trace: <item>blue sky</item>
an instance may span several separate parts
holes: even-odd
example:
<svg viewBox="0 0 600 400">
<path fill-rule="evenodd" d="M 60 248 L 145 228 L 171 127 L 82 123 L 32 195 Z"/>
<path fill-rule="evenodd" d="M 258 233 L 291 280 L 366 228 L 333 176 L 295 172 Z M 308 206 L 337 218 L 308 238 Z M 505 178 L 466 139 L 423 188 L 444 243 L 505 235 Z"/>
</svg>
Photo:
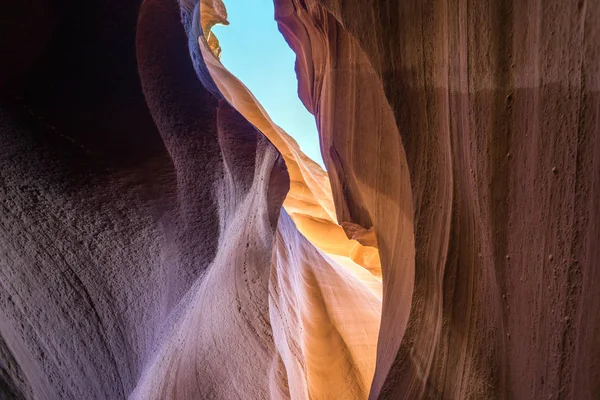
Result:
<svg viewBox="0 0 600 400">
<path fill-rule="evenodd" d="M 301 149 L 311 158 L 323 166 L 315 120 L 313 115 L 309 113 L 299 99 L 297 93 L 297 80 L 294 69 L 295 53 L 290 49 L 277 27 L 274 17 L 273 0 L 224 0 L 230 25 L 226 26 L 218 25 L 213 28 L 222 48 L 221 63 L 247 86 L 269 114 L 273 121 L 281 127 L 299 143 Z"/>
</svg>

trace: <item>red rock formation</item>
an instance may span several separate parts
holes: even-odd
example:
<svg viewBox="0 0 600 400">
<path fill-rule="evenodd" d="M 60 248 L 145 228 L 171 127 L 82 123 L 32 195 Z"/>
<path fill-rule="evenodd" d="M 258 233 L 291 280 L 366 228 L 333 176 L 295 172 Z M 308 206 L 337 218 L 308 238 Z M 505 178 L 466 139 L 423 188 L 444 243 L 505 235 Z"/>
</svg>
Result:
<svg viewBox="0 0 600 400">
<path fill-rule="evenodd" d="M 361 231 L 356 235 L 363 243 L 346 236 L 344 228 L 337 223 L 329 179 L 319 166 L 303 154 L 294 140 L 271 121 L 267 114 L 245 86 L 222 66 L 218 58 L 218 41 L 209 30 L 215 21 L 226 21 L 225 11 L 218 0 L 212 0 L 207 8 L 211 15 L 207 18 L 200 9 L 203 32 L 198 41 L 203 59 L 215 85 L 223 96 L 276 146 L 286 164 L 290 180 L 290 189 L 282 206 L 287 211 L 279 221 L 273 251 L 273 262 L 270 283 L 271 300 L 269 304 L 272 330 L 277 352 L 270 383 L 270 393 L 272 398 L 367 398 L 374 371 L 377 339 L 381 312 L 381 274 L 379 256 L 372 239 Z M 221 14 L 216 16 L 211 10 L 222 9 Z"/>
<path fill-rule="evenodd" d="M 181 11 L 173 1 L 148 0 L 138 10 L 135 3 L 121 9 L 112 2 L 95 1 L 82 9 L 63 9 L 49 2 L 47 6 L 58 15 L 55 36 L 50 38 L 46 55 L 22 60 L 3 77 L 2 136 L 7 150 L 2 153 L 2 214 L 1 258 L 0 373 L 3 398 L 260 398 L 316 395 L 366 397 L 374 369 L 381 300 L 381 283 L 362 266 L 378 271 L 377 251 L 345 237 L 342 228 L 336 224 L 327 175 L 299 151 L 295 142 L 263 115 L 249 92 L 224 70 L 224 79 L 213 79 L 198 46 L 198 5 L 184 5 Z M 280 225 L 278 219 L 284 197 L 291 217 L 329 253 L 330 257 L 302 237 L 285 213 Z M 283 157 L 225 98 L 239 109 L 283 150 Z M 233 84 L 237 97 L 224 96 L 217 84 Z M 38 24 L 39 33 L 45 33 L 46 25 Z M 86 14 L 94 15 L 80 24 Z"/>
<path fill-rule="evenodd" d="M 600 276 L 597 272 L 600 213 L 600 152 L 598 84 L 600 7 L 594 2 L 500 2 L 494 4 L 458 1 L 399 2 L 395 1 L 276 0 L 276 19 L 296 54 L 301 98 L 319 122 L 325 162 L 329 170 L 338 219 L 374 229 L 379 245 L 383 277 L 383 312 L 371 398 L 594 398 L 600 396 L 600 343 L 593 338 L 600 327 Z M 384 199 L 389 208 L 384 211 L 377 199 Z M 414 233 L 414 257 L 410 236 Z"/>
<path fill-rule="evenodd" d="M 0 70 L 0 398 L 49 399 L 242 399 L 555 398 L 592 399 L 600 397 L 600 242 L 600 138 L 599 125 L 600 7 L 593 3 L 503 1 L 495 4 L 441 0 L 420 2 L 309 0 L 275 0 L 276 20 L 298 57 L 299 96 L 317 119 L 328 176 L 300 152 L 295 142 L 273 123 L 247 89 L 218 62 L 218 41 L 209 27 L 227 20 L 220 0 L 144 0 L 39 1 L 4 3 L 0 47 L 9 57 Z"/>
<path fill-rule="evenodd" d="M 60 17 L 46 54 L 30 69 L 17 70 L 2 92 L 0 178 L 0 398 L 70 399 L 169 398 L 267 398 L 269 369 L 275 354 L 269 319 L 268 292 L 274 228 L 289 184 L 284 164 L 274 147 L 226 102 L 217 100 L 196 78 L 177 4 L 169 1 L 146 1 L 139 11 L 139 4 L 96 1 L 66 9 L 53 4 Z"/>
</svg>

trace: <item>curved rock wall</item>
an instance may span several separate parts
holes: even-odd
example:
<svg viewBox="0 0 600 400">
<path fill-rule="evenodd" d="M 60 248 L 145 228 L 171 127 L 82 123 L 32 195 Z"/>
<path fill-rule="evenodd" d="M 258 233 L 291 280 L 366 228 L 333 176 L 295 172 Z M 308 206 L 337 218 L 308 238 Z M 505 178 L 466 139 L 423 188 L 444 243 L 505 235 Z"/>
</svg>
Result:
<svg viewBox="0 0 600 400">
<path fill-rule="evenodd" d="M 65 9 L 53 4 L 60 17 L 46 55 L 3 88 L 1 125 L 2 143 L 0 175 L 1 233 L 0 397 L 47 399 L 190 398 L 267 398 L 269 371 L 275 352 L 269 320 L 268 294 L 273 234 L 289 183 L 285 166 L 275 148 L 225 101 L 219 101 L 200 84 L 192 65 L 178 5 L 168 1 L 148 1 L 143 4 L 98 1 Z"/>
<path fill-rule="evenodd" d="M 600 395 L 598 364 L 600 347 L 593 334 L 600 328 L 598 257 L 600 152 L 598 84 L 600 46 L 597 39 L 600 16 L 597 2 L 521 1 L 482 2 L 456 1 L 399 2 L 395 1 L 276 0 L 276 16 L 282 32 L 296 53 L 300 97 L 318 119 L 325 162 L 330 174 L 338 219 L 374 229 L 379 243 L 383 281 L 383 312 L 371 398 L 593 398 Z M 385 247 L 394 235 L 409 236 L 413 231 L 394 222 L 414 220 L 414 264 L 394 258 L 401 246 Z M 381 210 L 370 203 L 382 196 L 397 209 L 377 218 Z M 374 147 L 381 142 L 391 154 L 368 148 L 367 141 Z M 396 184 L 384 183 L 387 174 L 396 178 Z M 403 210 L 410 210 L 410 216 L 402 220 Z"/>
<path fill-rule="evenodd" d="M 213 0 L 206 9 L 209 16 L 200 7 L 200 12 L 204 33 L 199 35 L 198 42 L 204 62 L 219 92 L 249 121 L 261 131 L 279 150 L 286 165 L 290 180 L 290 189 L 283 204 L 287 216 L 279 221 L 273 252 L 270 311 L 274 337 L 280 362 L 274 372 L 271 390 L 271 397 L 312 398 L 366 398 L 374 371 L 377 339 L 381 312 L 381 273 L 379 255 L 374 241 L 368 242 L 369 235 L 346 236 L 345 229 L 337 223 L 329 179 L 319 166 L 303 154 L 294 140 L 270 120 L 269 116 L 245 86 L 222 66 L 218 58 L 219 52 L 206 37 L 217 39 L 208 31 L 214 22 L 226 22 L 225 11 L 218 0 Z M 221 9 L 221 15 L 214 16 L 214 9 Z"/>
<path fill-rule="evenodd" d="M 2 278 L 0 328 L 0 386 L 2 397 L 54 399 L 158 398 L 245 398 L 366 397 L 375 365 L 375 350 L 380 316 L 381 288 L 377 250 L 346 237 L 342 228 L 337 225 L 327 175 L 299 151 L 296 143 L 271 121 L 246 88 L 199 47 L 200 5 L 151 0 L 121 8 L 112 2 L 95 1 L 82 8 L 46 4 L 57 16 L 45 55 L 10 72 L 2 89 L 2 220 Z M 307 242 L 285 212 L 278 221 L 283 200 L 293 219 L 321 248 Z M 37 34 L 47 33 L 48 26 L 39 23 Z M 28 14 L 16 5 L 15 15 Z"/>
<path fill-rule="evenodd" d="M 398 1 L 275 0 L 276 20 L 297 56 L 300 98 L 317 119 L 328 175 L 300 152 L 296 143 L 272 122 L 247 89 L 220 64 L 218 42 L 209 27 L 227 20 L 221 0 L 69 1 L 36 0 L 3 4 L 0 44 L 7 57 L 0 70 L 0 399 L 242 399 L 555 398 L 594 399 L 600 397 L 600 276 L 597 263 L 600 258 L 599 5 L 594 1 L 501 1 L 492 4 L 462 0 Z"/>
</svg>

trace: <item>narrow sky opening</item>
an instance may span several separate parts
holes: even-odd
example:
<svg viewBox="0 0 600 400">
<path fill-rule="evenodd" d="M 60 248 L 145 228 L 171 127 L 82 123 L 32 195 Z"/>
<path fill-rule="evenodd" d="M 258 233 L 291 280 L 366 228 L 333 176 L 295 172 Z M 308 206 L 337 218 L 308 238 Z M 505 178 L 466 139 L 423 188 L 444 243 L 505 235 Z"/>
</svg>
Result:
<svg viewBox="0 0 600 400">
<path fill-rule="evenodd" d="M 217 25 L 212 29 L 219 40 L 222 51 L 220 60 L 224 66 L 247 86 L 268 113 L 272 120 L 295 139 L 303 152 L 320 165 L 324 166 L 320 150 L 319 139 L 314 117 L 304 106 L 297 95 L 297 80 L 294 68 L 295 54 L 290 48 L 280 32 L 274 19 L 274 6 L 272 0 L 224 0 L 230 26 Z"/>
</svg>

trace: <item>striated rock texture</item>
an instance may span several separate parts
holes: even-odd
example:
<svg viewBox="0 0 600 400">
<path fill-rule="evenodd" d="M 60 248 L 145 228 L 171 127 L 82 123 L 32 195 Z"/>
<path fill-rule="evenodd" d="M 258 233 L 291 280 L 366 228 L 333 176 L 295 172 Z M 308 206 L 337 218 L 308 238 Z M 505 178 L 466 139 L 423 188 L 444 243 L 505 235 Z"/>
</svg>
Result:
<svg viewBox="0 0 600 400">
<path fill-rule="evenodd" d="M 599 130 L 600 6 L 597 1 L 511 1 L 489 2 L 449 1 L 399 1 L 276 0 L 276 16 L 281 30 L 297 54 L 300 98 L 318 119 L 324 160 L 329 171 L 338 220 L 374 229 L 379 246 L 383 281 L 383 307 L 375 373 L 370 398 L 561 398 L 588 399 L 600 397 L 600 276 L 598 268 L 600 261 L 600 134 Z"/>
<path fill-rule="evenodd" d="M 2 80 L 0 178 L 0 307 L 0 398 L 69 399 L 163 399 L 366 398 L 374 371 L 381 302 L 381 283 L 377 249 L 348 238 L 336 221 L 327 175 L 300 152 L 295 142 L 269 120 L 247 89 L 223 69 L 221 79 L 208 69 L 199 45 L 200 27 L 223 9 L 218 1 L 201 16 L 198 5 L 164 0 L 121 3 L 96 0 L 83 5 L 51 3 L 1 6 L 13 19 L 2 39 L 7 49 L 20 49 Z M 21 34 L 45 38 L 32 49 L 21 49 L 14 44 Z M 299 233 L 292 219 L 321 246 L 317 248 Z M 219 45 L 214 36 L 208 43 Z"/>
<path fill-rule="evenodd" d="M 600 107 L 600 5 L 595 0 L 474 2 L 443 0 L 417 2 L 389 0 L 275 0 L 275 19 L 296 54 L 300 98 L 317 119 L 327 174 L 302 154 L 294 140 L 273 123 L 249 91 L 219 63 L 219 41 L 210 30 L 215 23 L 228 23 L 221 0 L 105 0 L 73 1 L 33 0 L 0 5 L 2 62 L 0 76 L 0 399 L 263 399 L 544 398 L 595 399 L 600 397 Z"/>
</svg>

